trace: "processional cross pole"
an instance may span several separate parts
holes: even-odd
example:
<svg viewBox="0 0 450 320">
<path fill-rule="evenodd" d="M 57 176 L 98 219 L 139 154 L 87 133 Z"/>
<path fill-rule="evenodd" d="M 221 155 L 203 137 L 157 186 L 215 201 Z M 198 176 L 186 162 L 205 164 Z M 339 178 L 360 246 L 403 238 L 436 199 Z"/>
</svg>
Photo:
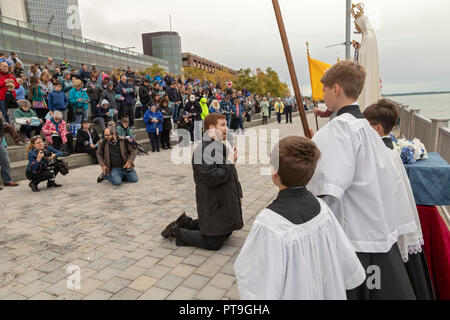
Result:
<svg viewBox="0 0 450 320">
<path fill-rule="evenodd" d="M 291 78 L 292 83 L 297 101 L 298 109 L 301 119 L 305 137 L 311 139 L 312 135 L 309 127 L 305 111 L 303 105 L 303 98 L 299 86 L 296 72 L 294 66 L 293 60 L 287 35 L 280 7 L 278 0 L 272 0 L 275 13 L 285 54 Z"/>
</svg>

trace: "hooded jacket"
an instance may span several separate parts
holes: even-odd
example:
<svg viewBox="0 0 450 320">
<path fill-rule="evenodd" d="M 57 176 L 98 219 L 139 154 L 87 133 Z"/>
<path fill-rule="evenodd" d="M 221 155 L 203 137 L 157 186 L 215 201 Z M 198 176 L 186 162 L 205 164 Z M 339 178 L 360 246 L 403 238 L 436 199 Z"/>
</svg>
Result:
<svg viewBox="0 0 450 320">
<path fill-rule="evenodd" d="M 185 108 L 185 111 L 191 114 L 197 114 L 195 115 L 194 115 L 190 118 L 194 121 L 201 121 L 202 119 L 202 108 L 198 102 L 196 101 L 193 102 L 189 101 L 188 101 Z"/>
<path fill-rule="evenodd" d="M 209 114 L 209 109 L 207 104 L 207 100 L 206 98 L 202 98 L 200 101 L 200 105 L 202 109 L 201 117 L 203 121 Z"/>
<path fill-rule="evenodd" d="M 158 128 L 158 130 L 161 135 L 163 128 L 162 124 L 164 120 L 163 115 L 160 111 L 156 111 L 154 114 L 151 110 L 149 110 L 145 113 L 143 121 L 146 125 L 146 132 L 151 133 L 156 133 Z M 158 120 L 158 123 L 151 122 L 154 117 Z"/>
</svg>

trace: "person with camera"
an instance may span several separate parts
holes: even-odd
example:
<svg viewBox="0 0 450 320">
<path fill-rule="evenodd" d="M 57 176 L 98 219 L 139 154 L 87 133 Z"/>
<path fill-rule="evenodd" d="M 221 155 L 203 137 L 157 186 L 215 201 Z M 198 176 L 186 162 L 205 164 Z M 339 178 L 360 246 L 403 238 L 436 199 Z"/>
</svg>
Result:
<svg viewBox="0 0 450 320">
<path fill-rule="evenodd" d="M 39 192 L 40 190 L 37 186 L 42 182 L 47 181 L 47 188 L 53 188 L 51 187 L 58 188 L 62 186 L 62 185 L 55 183 L 56 172 L 51 170 L 51 162 L 58 156 L 51 150 L 55 151 L 51 147 L 46 151 L 44 142 L 41 137 L 37 136 L 32 138 L 30 144 L 28 148 L 28 160 L 29 162 L 26 171 L 26 176 L 28 180 L 30 180 L 29 186 L 33 192 Z"/>
<path fill-rule="evenodd" d="M 115 186 L 120 186 L 125 181 L 132 183 L 138 183 L 138 176 L 134 168 L 134 161 L 137 155 L 137 151 L 128 140 L 117 137 L 117 132 L 115 127 L 107 127 L 104 131 L 104 139 L 99 142 L 97 152 L 97 159 L 101 167 L 102 171 L 96 182 L 100 183 L 106 180 Z"/>
</svg>

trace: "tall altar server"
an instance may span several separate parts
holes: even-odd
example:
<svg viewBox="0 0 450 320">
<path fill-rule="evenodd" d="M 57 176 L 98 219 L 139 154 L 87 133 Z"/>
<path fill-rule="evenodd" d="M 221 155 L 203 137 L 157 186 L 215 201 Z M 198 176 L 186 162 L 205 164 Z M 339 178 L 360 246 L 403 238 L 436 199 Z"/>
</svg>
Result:
<svg viewBox="0 0 450 320">
<path fill-rule="evenodd" d="M 311 192 L 326 201 L 336 216 L 356 251 L 358 256 L 368 275 L 367 281 L 359 287 L 346 293 L 349 299 L 416 299 L 410 280 L 397 243 L 399 236 L 415 232 L 417 227 L 412 214 L 413 210 L 409 201 L 407 189 L 389 150 L 361 113 L 357 100 L 364 86 L 366 75 L 364 68 L 352 61 L 342 61 L 330 68 L 322 79 L 324 86 L 324 99 L 329 110 L 336 111 L 338 116 L 318 132 L 313 139 L 322 153 L 315 173 L 309 185 Z"/>
<path fill-rule="evenodd" d="M 309 181 L 314 173 L 320 153 L 315 144 L 309 139 L 298 137 L 288 137 L 279 142 L 272 154 L 273 180 L 280 190 L 278 198 L 258 215 L 244 246 L 234 266 L 241 298 L 247 300 L 346 300 L 346 290 L 356 288 L 365 280 L 365 272 L 357 257 L 353 247 L 347 238 L 339 223 L 327 205 L 308 191 L 305 186 Z"/>
</svg>

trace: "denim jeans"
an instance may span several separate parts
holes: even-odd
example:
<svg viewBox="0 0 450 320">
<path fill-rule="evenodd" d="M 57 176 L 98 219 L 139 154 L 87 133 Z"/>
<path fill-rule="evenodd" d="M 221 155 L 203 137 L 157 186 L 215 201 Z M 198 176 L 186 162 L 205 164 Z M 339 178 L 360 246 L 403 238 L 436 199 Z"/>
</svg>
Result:
<svg viewBox="0 0 450 320">
<path fill-rule="evenodd" d="M 75 123 L 80 125 L 83 120 L 87 120 L 89 116 L 89 109 L 84 109 L 83 112 L 83 114 L 76 114 L 75 117 Z"/>
<path fill-rule="evenodd" d="M 1 175 L 2 179 L 5 184 L 11 182 L 12 180 L 10 176 L 10 172 L 11 168 L 10 167 L 10 163 L 8 155 L 8 153 L 5 147 L 0 143 L 0 157 Z"/>
<path fill-rule="evenodd" d="M 137 183 L 138 181 L 138 176 L 135 170 L 134 169 L 130 172 L 128 173 L 125 169 L 119 168 L 112 168 L 111 175 L 105 175 L 104 178 L 109 182 L 115 186 L 119 186 L 121 185 L 123 181 L 127 181 L 131 183 Z"/>
<path fill-rule="evenodd" d="M 171 105 L 173 117 L 173 121 L 174 123 L 178 123 L 179 117 L 179 104 L 176 104 L 171 102 Z"/>
<path fill-rule="evenodd" d="M 8 111 L 6 107 L 6 103 L 5 100 L 1 100 L 0 103 L 0 110 L 3 114 L 4 117 L 7 123 L 8 122 L 9 124 L 9 116 L 7 115 L 7 111 Z"/>
</svg>

